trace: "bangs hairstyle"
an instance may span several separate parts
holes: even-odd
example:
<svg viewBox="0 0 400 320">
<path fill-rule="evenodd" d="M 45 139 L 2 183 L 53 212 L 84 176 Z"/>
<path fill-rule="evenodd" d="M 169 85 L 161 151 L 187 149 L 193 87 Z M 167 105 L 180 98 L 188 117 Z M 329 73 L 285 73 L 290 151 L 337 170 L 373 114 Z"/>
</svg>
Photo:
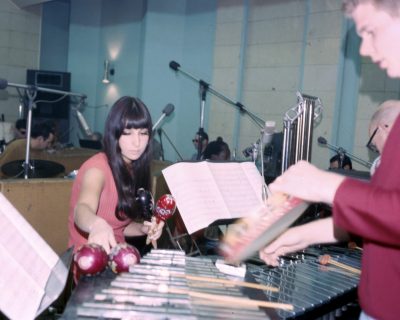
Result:
<svg viewBox="0 0 400 320">
<path fill-rule="evenodd" d="M 140 99 L 132 97 L 123 97 L 116 101 L 110 111 L 106 121 L 104 135 L 104 151 L 107 157 L 113 176 L 118 194 L 118 204 L 115 210 L 116 217 L 121 220 L 128 218 L 134 220 L 146 218 L 136 200 L 136 193 L 139 188 L 143 188 L 148 191 L 151 191 L 150 165 L 152 152 L 151 148 L 152 128 L 152 122 L 150 114 L 146 106 Z M 129 165 L 124 162 L 119 144 L 119 140 L 125 129 L 133 129 L 147 129 L 149 134 L 149 141 L 143 154 Z"/>
</svg>

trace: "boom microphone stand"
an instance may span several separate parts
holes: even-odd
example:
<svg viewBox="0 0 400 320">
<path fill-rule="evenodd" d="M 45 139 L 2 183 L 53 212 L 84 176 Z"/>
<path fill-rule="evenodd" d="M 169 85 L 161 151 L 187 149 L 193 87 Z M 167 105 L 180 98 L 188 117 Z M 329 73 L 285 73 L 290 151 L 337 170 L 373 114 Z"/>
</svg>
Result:
<svg viewBox="0 0 400 320">
<path fill-rule="evenodd" d="M 160 127 L 159 129 L 157 129 L 158 136 L 159 136 L 161 151 L 161 160 L 164 161 L 165 161 L 164 154 L 164 150 L 162 138 L 162 131 Z"/>
<path fill-rule="evenodd" d="M 175 71 L 180 72 L 191 79 L 199 83 L 200 87 L 203 92 L 201 92 L 202 98 L 201 104 L 203 110 L 205 101 L 205 95 L 204 91 L 208 91 L 217 97 L 231 105 L 232 105 L 238 108 L 240 112 L 244 113 L 249 116 L 251 120 L 257 124 L 260 128 L 264 128 L 264 120 L 248 110 L 242 103 L 234 101 L 216 90 L 208 83 L 196 77 L 185 71 L 181 68 L 180 64 L 175 61 L 171 61 L 168 66 Z M 201 111 L 201 123 L 204 115 L 202 109 Z M 199 132 L 202 128 L 202 122 L 199 130 Z M 203 98 L 204 94 L 204 100 Z"/>
<path fill-rule="evenodd" d="M 338 147 L 334 145 L 328 143 L 326 139 L 323 137 L 319 137 L 317 141 L 318 141 L 319 144 L 327 146 L 330 149 L 338 153 L 339 157 L 339 168 L 343 167 L 342 166 L 345 155 L 349 156 L 351 159 L 355 161 L 368 168 L 372 167 L 372 163 L 364 160 L 348 152 L 344 149 L 342 147 Z"/>
<path fill-rule="evenodd" d="M 200 108 L 200 125 L 199 129 L 197 133 L 199 139 L 197 147 L 197 160 L 200 160 L 201 158 L 203 146 L 204 126 L 204 113 L 206 98 L 207 90 L 209 89 L 209 85 L 201 79 L 199 82 L 200 95 L 201 99 Z"/>
<path fill-rule="evenodd" d="M 181 161 L 183 161 L 183 158 L 175 146 L 172 142 L 168 135 L 166 133 L 162 128 L 157 129 L 161 131 L 158 131 L 161 138 L 161 132 L 163 133 L 165 137 L 172 147 L 178 156 Z"/>
<path fill-rule="evenodd" d="M 75 96 L 79 97 L 83 100 L 86 99 L 86 95 L 78 93 L 69 92 L 34 86 L 35 85 L 25 85 L 21 84 L 9 83 L 4 79 L 0 79 L 0 89 L 3 89 L 7 87 L 14 87 L 18 89 L 24 89 L 26 95 L 28 99 L 27 105 L 28 109 L 27 122 L 26 145 L 25 159 L 23 167 L 24 169 L 24 179 L 28 179 L 29 169 L 32 169 L 29 162 L 30 152 L 31 122 L 32 122 L 32 111 L 34 104 L 34 100 L 36 97 L 38 91 L 40 91 L 58 94 L 66 96 Z"/>
</svg>

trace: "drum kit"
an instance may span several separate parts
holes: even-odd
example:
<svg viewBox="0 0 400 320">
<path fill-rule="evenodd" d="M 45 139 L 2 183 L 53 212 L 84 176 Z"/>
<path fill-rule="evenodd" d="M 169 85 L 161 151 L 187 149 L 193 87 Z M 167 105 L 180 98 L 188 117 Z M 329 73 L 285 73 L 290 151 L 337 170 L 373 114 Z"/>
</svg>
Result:
<svg viewBox="0 0 400 320">
<path fill-rule="evenodd" d="M 30 159 L 30 165 L 28 169 L 28 178 L 48 178 L 57 176 L 65 170 L 64 166 L 58 163 L 53 161 L 41 160 L 36 160 Z M 4 175 L 9 178 L 24 178 L 24 160 L 16 160 L 7 163 L 1 166 L 1 170 Z M 7 144 L 14 140 L 15 135 L 14 132 L 14 127 L 13 123 L 7 122 L 0 122 L 0 150 L 2 154 L 7 148 Z"/>
</svg>

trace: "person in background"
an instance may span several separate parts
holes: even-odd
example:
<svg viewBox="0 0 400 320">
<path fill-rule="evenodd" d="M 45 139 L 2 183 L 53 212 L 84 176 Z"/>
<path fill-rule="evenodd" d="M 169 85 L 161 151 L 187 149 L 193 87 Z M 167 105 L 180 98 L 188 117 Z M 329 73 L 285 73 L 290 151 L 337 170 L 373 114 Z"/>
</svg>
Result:
<svg viewBox="0 0 400 320">
<path fill-rule="evenodd" d="M 197 132 L 194 138 L 192 141 L 196 151 L 197 152 L 192 155 L 191 160 L 202 160 L 204 151 L 208 144 L 209 138 L 207 133 L 203 131 L 199 131 L 201 132 Z M 200 149 L 200 158 L 198 158 L 199 152 Z M 201 140 L 201 145 L 200 143 Z"/>
<path fill-rule="evenodd" d="M 46 122 L 34 124 L 32 127 L 30 141 L 30 159 L 40 158 L 43 151 L 51 147 L 54 141 L 55 137 L 55 133 L 53 127 Z M 20 160 L 24 160 L 26 156 L 26 139 L 16 139 L 8 144 L 5 150 L 0 157 L 0 167 L 3 165 L 12 161 Z"/>
<path fill-rule="evenodd" d="M 333 205 L 333 218 L 319 220 L 305 225 L 290 229 L 260 251 L 260 257 L 268 264 L 277 265 L 277 258 L 283 254 L 302 249 L 312 244 L 333 242 L 340 238 L 339 233 L 344 230 L 363 238 L 362 272 L 358 292 L 362 312 L 359 319 L 381 319 L 385 320 L 398 319 L 400 312 L 400 307 L 397 296 L 400 284 L 400 168 L 398 164 L 400 159 L 399 139 L 400 135 L 400 116 L 396 117 L 381 149 L 381 161 L 370 182 L 362 181 L 323 171 L 304 161 L 300 161 L 275 180 L 269 187 L 272 193 L 281 192 L 312 202 L 323 202 Z M 400 0 L 344 0 L 344 10 L 354 20 L 357 32 L 361 38 L 360 52 L 361 56 L 368 56 L 393 78 L 400 78 Z M 385 123 L 370 127 L 370 144 L 378 145 L 378 132 L 386 134 Z"/>
<path fill-rule="evenodd" d="M 222 137 L 218 137 L 217 140 L 209 142 L 203 153 L 203 158 L 205 159 L 221 161 L 226 161 L 230 160 L 230 151 L 229 147 L 227 143 L 223 141 Z"/>
<path fill-rule="evenodd" d="M 347 155 L 343 154 L 344 155 L 337 154 L 330 159 L 330 164 L 329 169 L 339 169 L 352 170 L 352 164 L 351 160 Z M 341 165 L 338 164 L 341 163 Z"/>
<path fill-rule="evenodd" d="M 149 219 L 136 199 L 138 189 L 151 190 L 150 164 L 152 156 L 151 145 L 149 141 L 152 135 L 152 121 L 148 110 L 144 103 L 137 98 L 125 96 L 116 101 L 111 109 L 106 121 L 104 133 L 104 152 L 100 152 L 89 159 L 82 165 L 74 182 L 72 189 L 69 218 L 69 246 L 74 246 L 75 251 L 82 245 L 88 243 L 96 243 L 104 247 L 107 253 L 118 243 L 125 242 L 125 237 L 139 236 L 148 234 L 151 223 L 143 219 Z M 161 221 L 156 231 L 149 239 L 156 240 L 161 236 L 163 225 Z M 76 267 L 74 270 L 75 280 L 79 277 Z"/>
<path fill-rule="evenodd" d="M 26 130 L 27 124 L 26 119 L 18 119 L 15 124 L 15 129 L 14 131 L 15 139 L 25 139 L 26 137 Z"/>
<path fill-rule="evenodd" d="M 380 156 L 390 132 L 397 117 L 400 113 L 400 100 L 388 100 L 381 104 L 378 109 L 373 115 L 370 122 L 369 129 L 370 140 L 368 141 L 367 146 L 369 150 L 378 155 L 374 160 L 370 170 L 372 176 L 380 163 Z"/>
</svg>

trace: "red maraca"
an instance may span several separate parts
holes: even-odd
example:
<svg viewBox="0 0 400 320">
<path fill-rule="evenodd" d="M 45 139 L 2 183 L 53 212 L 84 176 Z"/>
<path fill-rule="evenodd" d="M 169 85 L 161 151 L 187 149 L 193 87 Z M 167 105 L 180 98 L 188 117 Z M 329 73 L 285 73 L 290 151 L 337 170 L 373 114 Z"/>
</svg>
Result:
<svg viewBox="0 0 400 320">
<path fill-rule="evenodd" d="M 120 243 L 113 247 L 109 255 L 109 265 L 112 271 L 116 273 L 124 272 L 128 272 L 130 266 L 140 263 L 140 254 L 136 247 L 133 246 L 126 243 Z"/>
<path fill-rule="evenodd" d="M 173 196 L 169 194 L 165 194 L 159 198 L 154 209 L 154 213 L 151 219 L 152 224 L 148 233 L 148 238 L 147 236 L 146 244 L 150 244 L 150 236 L 154 234 L 157 230 L 161 221 L 163 222 L 174 214 L 176 209 L 176 204 L 175 200 Z M 152 241 L 152 243 L 155 248 L 158 246 L 155 240 Z"/>
<path fill-rule="evenodd" d="M 106 252 L 103 247 L 99 245 L 94 243 L 89 243 L 91 244 L 86 244 L 81 246 L 77 251 L 74 256 L 74 260 L 79 270 L 82 274 L 89 275 L 93 275 L 97 274 L 101 272 L 106 268 L 108 260 L 108 256 Z"/>
<path fill-rule="evenodd" d="M 169 194 L 164 194 L 166 195 L 161 196 L 157 202 L 154 211 L 157 222 L 158 224 L 160 221 L 164 221 L 172 216 L 175 212 L 176 208 L 176 204 L 175 200 L 173 196 Z"/>
</svg>

